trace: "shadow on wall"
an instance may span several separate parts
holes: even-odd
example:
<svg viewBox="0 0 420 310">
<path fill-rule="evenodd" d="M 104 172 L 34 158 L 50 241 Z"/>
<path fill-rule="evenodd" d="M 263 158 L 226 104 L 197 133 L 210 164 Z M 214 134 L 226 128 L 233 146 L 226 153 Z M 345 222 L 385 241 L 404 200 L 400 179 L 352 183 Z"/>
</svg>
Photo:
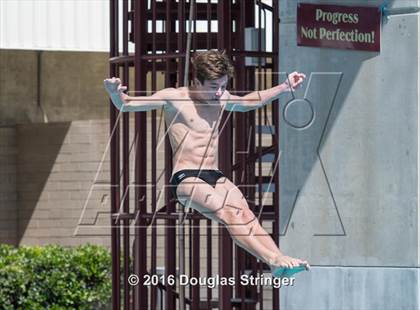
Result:
<svg viewBox="0 0 420 310">
<path fill-rule="evenodd" d="M 43 238 L 48 235 L 53 236 L 55 235 L 54 229 L 48 226 L 42 227 L 42 220 L 48 220 L 50 212 L 55 208 L 60 208 L 63 200 L 69 193 L 60 188 L 60 182 L 51 180 L 49 181 L 53 173 L 60 170 L 57 165 L 67 158 L 59 158 L 59 156 L 71 156 L 71 154 L 60 152 L 71 123 L 65 122 L 63 123 L 37 124 L 21 125 L 17 126 L 17 179 L 18 217 L 19 221 L 18 234 L 18 245 L 24 237 L 36 237 Z M 33 216 L 35 209 L 40 212 L 38 216 Z M 57 222 L 56 228 L 60 227 L 60 223 Z M 51 230 L 46 233 L 47 229 Z M 28 227 L 30 223 L 32 227 Z"/>
</svg>

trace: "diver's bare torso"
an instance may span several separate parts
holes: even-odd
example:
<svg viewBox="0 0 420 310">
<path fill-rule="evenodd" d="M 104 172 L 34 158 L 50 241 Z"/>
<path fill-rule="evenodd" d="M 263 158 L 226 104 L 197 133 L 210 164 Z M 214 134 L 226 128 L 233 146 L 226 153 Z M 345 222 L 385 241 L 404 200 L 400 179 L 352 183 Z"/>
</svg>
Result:
<svg viewBox="0 0 420 310">
<path fill-rule="evenodd" d="M 165 120 L 168 129 L 167 133 L 171 142 L 173 157 L 173 174 L 182 169 L 218 169 L 218 152 L 219 126 L 223 109 L 224 95 L 218 100 L 207 102 L 192 100 L 187 87 L 180 88 L 171 90 L 171 99 L 165 98 L 168 103 L 164 106 Z"/>
</svg>

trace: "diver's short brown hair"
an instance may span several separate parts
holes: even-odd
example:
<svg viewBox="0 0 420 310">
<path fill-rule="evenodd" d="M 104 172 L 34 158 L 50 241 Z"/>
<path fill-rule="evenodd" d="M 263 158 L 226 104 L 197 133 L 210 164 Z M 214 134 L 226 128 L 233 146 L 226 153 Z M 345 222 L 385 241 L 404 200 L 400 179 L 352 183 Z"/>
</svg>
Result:
<svg viewBox="0 0 420 310">
<path fill-rule="evenodd" d="M 193 57 L 192 62 L 194 72 L 194 76 L 202 83 L 206 80 L 214 80 L 222 77 L 226 75 L 229 77 L 233 77 L 234 72 L 234 68 L 229 58 L 226 54 L 225 51 L 221 52 L 217 50 L 211 50 L 203 52 L 199 52 Z"/>
</svg>

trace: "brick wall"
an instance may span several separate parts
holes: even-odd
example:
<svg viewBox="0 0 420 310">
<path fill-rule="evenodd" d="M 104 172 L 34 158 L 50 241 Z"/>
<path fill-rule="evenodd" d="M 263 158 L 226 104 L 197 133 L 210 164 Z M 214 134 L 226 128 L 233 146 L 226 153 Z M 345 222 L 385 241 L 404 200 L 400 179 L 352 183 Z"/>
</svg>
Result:
<svg viewBox="0 0 420 310">
<path fill-rule="evenodd" d="M 78 236 L 76 230 L 91 188 L 101 182 L 106 183 L 92 192 L 88 206 L 87 217 L 94 217 L 96 211 L 108 211 L 109 181 L 109 156 L 105 149 L 108 133 L 108 121 L 82 121 L 42 124 L 26 124 L 17 126 L 17 146 L 18 150 L 17 159 L 17 194 L 19 198 L 19 221 L 18 234 L 19 244 L 36 244 L 59 243 L 63 245 L 75 245 L 89 242 L 108 245 L 108 238 L 95 235 L 83 236 Z M 102 170 L 95 185 L 95 176 L 102 160 Z"/>
<path fill-rule="evenodd" d="M 110 202 L 109 121 L 104 120 L 81 121 L 28 124 L 22 124 L 0 129 L 1 205 L 0 217 L 1 223 L 1 241 L 21 245 L 58 243 L 64 245 L 76 245 L 88 242 L 110 246 L 109 214 Z M 157 166 L 159 180 L 158 188 L 163 190 L 164 143 L 159 146 Z M 134 181 L 134 165 L 133 138 L 134 118 L 130 118 L 130 181 Z M 133 210 L 134 187 L 130 186 L 130 209 Z M 151 211 L 151 198 L 148 194 L 148 206 Z M 151 165 L 148 165 L 148 176 L 150 180 Z M 164 204 L 165 200 L 161 199 L 158 207 Z M 165 127 L 161 126 L 160 138 Z M 161 228 L 159 233 L 164 233 Z"/>
<path fill-rule="evenodd" d="M 17 208 L 16 177 L 16 155 L 17 151 L 16 142 L 16 131 L 14 127 L 1 127 L 0 130 L 0 243 L 17 244 L 17 229 L 18 225 Z"/>
</svg>

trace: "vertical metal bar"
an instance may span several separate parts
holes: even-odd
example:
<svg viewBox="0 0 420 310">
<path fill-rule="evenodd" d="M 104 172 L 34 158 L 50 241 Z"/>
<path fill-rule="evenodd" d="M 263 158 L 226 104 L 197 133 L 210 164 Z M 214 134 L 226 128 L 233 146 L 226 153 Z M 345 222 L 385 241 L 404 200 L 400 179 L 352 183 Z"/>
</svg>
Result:
<svg viewBox="0 0 420 310">
<path fill-rule="evenodd" d="M 184 68 L 181 69 L 181 73 L 185 71 L 185 73 L 180 75 L 183 76 L 183 86 L 189 86 L 189 73 L 190 55 L 191 47 L 192 33 L 191 29 L 193 16 L 195 0 L 191 0 L 190 3 L 189 9 L 188 28 L 188 32 L 186 41 L 185 41 L 184 34 L 185 32 L 182 33 L 182 40 L 181 45 L 182 43 L 182 49 L 185 53 L 185 58 L 179 58 L 181 59 L 179 60 L 184 59 Z M 185 23 L 183 18 L 183 22 L 182 23 L 185 27 Z M 187 42 L 186 43 L 186 47 L 185 47 L 184 42 Z"/>
<path fill-rule="evenodd" d="M 258 153 L 258 192 L 258 206 L 259 206 L 258 210 L 261 210 L 262 206 L 262 200 L 263 196 L 262 191 L 262 147 L 263 143 L 262 138 L 262 130 L 261 130 L 263 125 L 262 118 L 262 109 L 258 109 L 258 118 L 257 125 L 258 125 L 260 129 L 258 133 L 258 143 L 257 147 Z M 260 290 L 259 301 L 261 305 L 263 301 L 261 295 L 262 297 L 262 286 L 260 285 L 259 288 Z M 258 267 L 258 271 L 261 275 L 262 271 L 262 264 L 263 263 L 259 262 Z M 259 85 L 259 89 L 264 89 L 266 88 L 260 86 L 261 80 L 260 76 L 262 72 L 259 72 Z M 265 112 L 266 111 L 267 105 L 263 108 Z M 260 224 L 263 225 L 263 221 L 261 219 Z"/>
<path fill-rule="evenodd" d="M 207 11 L 207 40 L 206 44 L 207 50 L 211 49 L 211 35 L 212 37 L 211 28 L 212 17 L 211 6 L 211 0 L 207 0 L 207 7 L 206 5 Z"/>
<path fill-rule="evenodd" d="M 249 132 L 248 119 L 250 113 L 242 114 L 237 118 L 238 126 L 235 133 L 237 138 L 237 143 L 238 151 L 244 155 L 238 156 L 238 160 L 241 164 L 240 173 L 240 180 L 238 180 L 238 184 L 242 184 L 242 190 L 247 200 L 250 199 L 249 194 L 249 180 L 248 171 L 246 163 L 246 156 L 248 149 L 248 143 Z M 245 66 L 245 58 L 243 55 L 240 59 L 240 76 L 244 77 L 238 80 L 238 88 L 242 91 L 246 91 L 250 90 L 246 81 L 247 74 L 245 73 L 249 71 Z M 237 269 L 238 277 L 246 268 L 246 252 L 241 248 L 237 246 L 236 249 L 239 265 L 238 263 Z M 247 25 L 249 19 L 246 13 L 250 9 L 249 0 L 248 3 L 242 3 L 243 19 L 243 35 L 241 38 L 241 49 L 244 50 L 245 46 L 244 40 L 245 36 L 245 28 Z M 237 292 L 241 302 L 240 306 L 241 310 L 245 309 L 245 286 L 237 286 Z M 246 132 L 246 139 L 243 138 L 242 133 Z M 253 12 L 253 5 L 251 5 L 251 12 Z M 252 147 L 248 150 L 252 151 Z"/>
<path fill-rule="evenodd" d="M 193 43 L 192 45 L 194 52 L 197 50 L 197 14 L 197 2 L 194 0 L 189 0 L 192 1 L 193 12 L 194 28 L 193 26 L 194 31 L 192 37 L 193 38 L 192 43 Z"/>
<path fill-rule="evenodd" d="M 184 0 L 179 0 L 177 5 L 178 21 L 178 32 L 177 36 L 178 54 L 181 55 L 181 53 L 185 51 L 186 55 L 186 58 L 178 57 L 178 78 L 179 86 L 188 86 L 188 69 L 189 49 L 190 51 L 189 42 L 187 45 L 187 50 L 185 50 L 184 43 L 185 24 L 184 4 Z M 185 217 L 185 208 L 181 206 L 182 209 L 179 215 L 180 220 L 178 224 L 179 234 L 179 244 L 178 248 L 179 256 L 179 275 L 185 274 L 185 234 L 184 230 L 185 224 L 183 221 Z M 179 284 L 179 310 L 185 310 L 186 306 L 185 286 Z"/>
<path fill-rule="evenodd" d="M 279 59 L 280 55 L 279 46 L 279 9 L 278 0 L 273 0 L 273 36 L 272 40 L 273 44 L 273 52 L 277 52 L 279 55 L 273 57 L 273 74 L 274 72 L 273 78 L 276 76 L 278 79 L 279 65 Z M 273 224 L 273 235 L 275 243 L 279 245 L 279 233 L 280 229 L 279 225 L 280 219 L 280 203 L 279 188 L 280 184 L 279 179 L 279 165 L 274 172 L 274 176 L 273 181 L 276 186 L 276 190 L 274 192 L 273 202 L 274 210 L 274 216 L 275 220 Z M 278 99 L 272 103 L 272 113 L 273 123 L 275 130 L 275 134 L 273 138 L 273 143 L 276 147 L 275 148 L 275 162 L 277 161 L 279 154 L 279 147 L 280 143 L 279 139 L 280 135 L 279 128 L 279 114 Z M 279 289 L 273 288 L 273 309 L 280 309 L 280 302 Z M 278 84 L 278 81 L 273 81 L 273 83 Z"/>
<path fill-rule="evenodd" d="M 207 258 L 206 256 L 207 262 L 207 276 L 208 278 L 212 277 L 212 226 L 212 221 L 208 219 L 207 222 Z M 207 293 L 206 297 L 207 301 L 207 309 L 211 309 L 212 291 L 212 290 L 209 286 L 207 289 Z"/>
<path fill-rule="evenodd" d="M 264 125 L 271 125 L 267 121 L 266 117 L 268 108 L 266 105 L 259 115 L 259 123 L 260 129 Z M 259 289 L 258 301 L 259 300 L 260 309 L 263 309 L 264 292 L 263 289 L 264 287 L 260 284 Z M 259 200 L 258 204 L 262 209 L 263 199 L 262 201 L 263 195 L 261 194 L 262 178 L 259 178 L 258 182 L 260 190 L 259 193 Z M 267 67 L 265 66 L 263 70 L 264 83 L 262 89 L 267 89 Z M 264 13 L 264 20 L 265 24 L 264 28 L 266 40 L 267 44 L 267 35 L 268 37 L 267 31 L 268 27 L 267 26 L 267 20 L 265 10 Z M 260 130 L 259 139 L 259 149 L 262 150 L 263 141 L 262 140 L 262 133 Z M 262 159 L 260 154 L 259 176 L 262 176 Z M 261 261 L 258 268 L 260 275 L 263 271 L 263 265 Z M 262 112 L 264 112 L 264 122 L 262 119 Z M 267 58 L 265 63 L 267 64 Z M 271 23 L 272 25 L 272 20 Z"/>
<path fill-rule="evenodd" d="M 153 215 L 156 211 L 157 204 L 156 195 L 157 190 L 156 185 L 157 154 L 156 149 L 157 145 L 156 114 L 156 110 L 152 110 L 152 134 L 152 173 L 152 187 L 153 185 L 152 194 L 152 209 Z M 156 275 L 157 246 L 157 220 L 156 218 L 153 224 L 152 222 L 151 241 L 151 274 Z M 152 54 L 156 54 L 156 0 L 151 0 L 152 22 Z M 154 284 L 151 287 L 151 309 L 155 310 L 157 306 L 157 288 Z M 156 80 L 156 60 L 153 60 L 151 77 L 152 81 L 152 90 L 154 93 L 157 89 Z"/>
<path fill-rule="evenodd" d="M 208 278 L 212 277 L 212 236 L 213 238 L 212 229 L 212 221 L 209 219 L 206 220 L 207 226 L 207 255 L 206 260 L 207 276 Z M 207 39 L 206 46 L 207 50 L 211 50 L 211 24 L 212 20 L 211 11 L 211 0 L 208 0 L 206 8 L 207 10 Z M 206 295 L 207 305 L 207 309 L 209 310 L 211 309 L 212 293 L 212 289 L 208 286 Z"/>
<path fill-rule="evenodd" d="M 235 155 L 235 162 L 240 164 L 240 168 L 237 170 L 235 182 L 246 198 L 249 200 L 248 193 L 245 162 L 247 150 L 248 150 L 247 145 L 248 139 L 244 139 L 243 132 L 247 132 L 248 128 L 246 124 L 246 119 L 247 115 L 241 113 L 236 115 L 235 136 L 236 136 Z M 238 42 L 239 50 L 245 50 L 245 45 L 244 41 L 245 35 L 245 28 L 247 24 L 247 10 L 249 10 L 249 4 L 242 1 L 239 3 L 240 17 L 238 26 L 239 34 L 239 38 Z M 237 69 L 237 90 L 243 91 L 248 90 L 246 81 L 247 73 L 245 65 L 245 57 L 242 55 L 236 57 Z M 243 249 L 237 246 L 235 247 L 237 260 L 236 273 L 238 277 L 243 269 L 244 271 L 245 263 L 245 253 Z M 245 287 L 237 285 L 236 290 L 237 297 L 239 297 L 241 301 L 241 309 L 244 309 Z"/>
<path fill-rule="evenodd" d="M 200 220 L 198 219 L 194 219 L 193 222 L 193 254 L 192 252 L 193 258 L 193 263 L 192 267 L 193 271 L 193 277 L 195 277 L 199 278 L 200 274 Z M 192 298 L 191 296 L 192 301 L 191 308 L 194 309 L 199 309 L 200 295 L 200 286 L 196 285 L 194 285 L 192 289 Z M 197 211 L 194 212 L 198 215 Z"/>
<path fill-rule="evenodd" d="M 227 1 L 218 1 L 217 5 L 218 27 L 218 41 L 217 46 L 219 50 L 225 49 L 228 54 L 231 52 L 231 0 Z M 219 224 L 219 255 L 221 256 L 219 262 L 219 274 L 223 277 L 232 277 L 232 240 L 227 230 L 223 225 Z M 220 133 L 219 142 L 219 159 L 221 159 L 219 164 L 220 168 L 228 178 L 231 178 L 232 173 L 231 169 L 232 151 L 232 123 L 230 119 L 223 131 Z M 231 299 L 233 294 L 231 286 L 221 286 L 219 289 L 219 309 L 232 309 Z M 227 113 L 224 113 L 221 124 L 225 123 L 227 118 Z"/>
<path fill-rule="evenodd" d="M 124 213 L 130 213 L 130 194 L 129 190 L 130 178 L 130 164 L 129 141 L 129 136 L 130 132 L 129 123 L 130 122 L 129 113 L 124 113 L 123 116 L 123 194 L 124 199 L 123 202 L 123 209 Z M 124 262 L 124 275 L 123 279 L 127 279 L 130 273 L 130 220 L 126 218 L 123 222 L 123 240 Z M 123 0 L 123 21 L 122 25 L 123 37 L 123 55 L 128 55 L 128 2 Z M 130 297 L 131 287 L 128 283 L 128 281 L 124 281 L 124 309 L 129 309 L 130 305 Z M 129 68 L 127 63 L 124 63 L 123 72 L 123 85 L 129 86 Z"/>
<path fill-rule="evenodd" d="M 198 278 L 199 278 L 200 274 L 200 219 L 193 219 L 192 240 L 192 247 L 193 245 L 192 254 L 193 258 L 192 265 L 192 276 Z M 198 50 L 197 49 L 197 4 L 195 0 L 190 0 L 190 11 L 189 18 L 193 17 L 194 31 L 193 33 L 190 27 L 189 29 L 192 37 L 192 46 L 194 51 Z M 193 309 L 199 309 L 200 299 L 200 286 L 192 286 L 191 307 Z M 194 210 L 194 214 L 199 215 L 198 211 Z M 189 21 L 189 27 L 193 26 Z"/>
<path fill-rule="evenodd" d="M 192 275 L 194 277 L 199 278 L 200 274 L 200 223 L 201 223 L 199 219 L 193 219 L 192 240 L 192 244 L 193 248 L 192 255 L 193 256 Z M 189 29 L 191 33 L 192 37 L 193 47 L 194 53 L 197 49 L 197 4 L 195 0 L 190 0 L 190 12 L 189 17 L 193 16 L 194 32 Z M 200 297 L 200 286 L 192 286 L 191 307 L 193 309 L 199 309 Z M 194 210 L 194 214 L 199 215 L 198 211 Z M 190 28 L 192 23 L 189 23 Z"/>
<path fill-rule="evenodd" d="M 146 112 L 137 112 L 135 115 L 135 163 L 135 211 L 139 214 L 143 214 L 147 213 L 146 179 L 147 157 L 147 123 Z M 134 62 L 135 66 L 135 87 L 136 91 L 142 91 L 146 90 L 146 65 L 145 61 L 141 59 L 141 56 L 147 53 L 144 38 L 147 31 L 146 11 L 147 5 L 146 1 L 136 0 L 134 13 L 134 25 L 135 58 Z M 147 272 L 147 252 L 143 249 L 147 249 L 147 223 L 144 217 L 136 217 L 135 223 L 134 256 L 134 272 L 141 280 Z M 147 287 L 142 285 L 138 285 L 134 287 L 134 309 L 148 309 L 148 294 Z"/>
<path fill-rule="evenodd" d="M 118 114 L 116 109 L 110 100 L 110 124 L 111 146 L 110 154 L 111 174 L 111 215 L 119 210 L 120 202 L 120 190 L 119 167 L 119 123 L 117 118 Z M 115 310 L 120 308 L 120 241 L 119 226 L 114 224 L 114 220 L 111 219 L 111 241 L 112 263 L 112 308 Z M 116 14 L 116 9 L 118 4 L 117 0 L 110 0 L 110 58 L 114 57 L 118 55 L 118 51 L 116 48 L 116 42 L 117 38 L 116 33 L 116 28 L 118 24 Z M 115 76 L 117 73 L 116 65 L 110 64 L 110 76 Z"/>
<path fill-rule="evenodd" d="M 129 199 L 129 179 L 130 175 L 129 162 L 129 113 L 124 113 L 123 116 L 123 191 L 124 195 L 123 208 L 124 213 L 128 214 L 130 212 Z M 124 263 L 124 279 L 127 279 L 130 271 L 129 261 L 130 255 L 130 226 L 129 228 L 130 220 L 126 218 L 123 222 L 123 241 Z M 123 13 L 122 11 L 123 19 L 122 28 L 123 36 L 123 55 L 128 55 L 128 2 L 123 0 Z M 127 281 L 124 281 L 124 309 L 129 309 L 130 303 L 131 287 Z M 127 63 L 125 63 L 123 69 L 123 85 L 129 86 L 129 67 Z"/>
<path fill-rule="evenodd" d="M 255 74 L 260 72 L 261 66 L 261 24 L 259 24 L 259 28 L 260 28 L 258 41 L 259 45 L 257 54 L 258 60 L 258 70 L 253 67 L 249 67 L 246 69 L 248 72 L 248 80 L 246 83 L 246 91 L 260 89 L 261 85 L 259 78 L 258 81 L 258 88 L 256 88 L 256 79 Z M 256 162 L 254 161 L 249 163 L 249 165 L 245 165 L 246 185 L 246 194 L 249 200 L 250 201 L 255 202 L 255 187 L 250 185 L 255 184 L 255 168 Z M 251 111 L 247 113 L 246 124 L 246 128 L 249 129 L 249 135 L 250 139 L 247 148 L 251 150 L 251 156 L 254 156 L 256 144 L 255 132 L 256 116 L 256 111 Z M 246 9 L 247 14 L 246 19 L 246 26 L 255 28 L 255 4 L 248 1 Z M 243 251 L 246 267 L 246 269 L 249 269 L 255 272 L 257 268 L 257 258 Z M 251 286 L 244 298 L 248 298 L 254 301 L 257 299 L 257 290 L 256 286 Z M 249 309 L 255 309 L 256 304 L 252 303 L 245 308 Z M 250 209 L 255 210 L 255 206 L 253 204 Z M 261 113 L 259 109 L 257 113 Z"/>
<path fill-rule="evenodd" d="M 183 216 L 185 212 L 180 212 L 179 217 L 179 225 L 178 223 L 179 231 L 179 245 L 178 249 L 179 253 L 179 274 L 181 275 L 185 274 L 185 236 L 184 227 L 185 223 L 183 222 L 184 216 Z M 181 310 L 185 310 L 186 306 L 185 286 L 181 285 L 179 285 L 179 309 Z"/>
<path fill-rule="evenodd" d="M 178 52 L 180 56 L 184 53 L 186 53 L 185 40 L 185 34 L 186 30 L 185 23 L 185 0 L 179 0 L 178 5 Z M 178 69 L 179 75 L 178 80 L 180 86 L 188 86 L 188 82 L 186 82 L 185 79 L 186 77 L 188 81 L 188 72 L 185 72 L 185 64 L 189 61 L 189 57 L 185 54 L 187 56 L 178 58 Z M 181 85 L 181 80 L 183 82 Z"/>
<path fill-rule="evenodd" d="M 193 233 L 192 230 L 192 226 L 193 226 L 192 222 L 192 218 L 190 216 L 189 223 L 189 278 L 193 277 L 192 276 L 192 265 L 193 257 L 192 252 L 193 254 L 192 237 Z M 189 289 L 189 296 L 191 299 L 192 295 L 192 287 L 190 284 Z"/>
<path fill-rule="evenodd" d="M 195 225 L 195 220 L 194 222 L 191 218 L 189 221 L 189 237 L 188 241 L 189 249 L 189 276 L 190 278 L 194 275 L 195 271 L 193 266 L 195 266 L 195 252 L 194 250 L 195 248 L 193 244 L 193 230 L 192 226 Z M 192 28 L 191 30 L 192 25 L 191 18 L 193 12 L 190 11 L 193 9 L 192 1 L 194 0 L 189 0 L 190 4 L 188 10 L 188 31 L 190 34 L 191 32 L 190 37 L 192 36 L 193 41 L 195 36 L 192 35 Z M 194 302 L 194 298 L 196 294 L 196 291 L 195 291 L 193 286 L 190 286 L 189 291 L 189 295 L 192 302 Z M 185 48 L 185 62 L 190 61 L 189 57 Z M 183 73 L 189 76 L 189 72 L 185 72 Z M 191 46 L 186 47 L 189 48 L 189 53 L 191 50 Z M 196 210 L 191 213 L 196 214 Z M 183 24 L 185 27 L 185 23 L 183 20 Z M 184 86 L 190 86 L 185 84 L 184 82 Z"/>
<path fill-rule="evenodd" d="M 176 276 L 176 257 L 175 253 L 176 235 L 176 228 L 175 230 L 176 221 L 171 219 L 164 220 L 166 224 L 165 231 L 165 276 L 172 275 Z M 167 0 L 166 3 L 165 22 L 166 48 L 165 54 L 171 53 L 170 39 L 172 30 L 171 9 L 173 0 Z M 171 176 L 172 168 L 172 155 L 170 142 L 167 136 L 165 138 L 165 184 L 168 184 Z M 173 291 L 176 287 L 176 285 L 173 286 L 166 282 L 166 295 L 165 304 L 166 310 L 172 310 L 176 308 L 175 296 Z M 175 205 L 172 199 L 172 195 L 168 187 L 166 187 L 165 200 L 167 208 L 166 209 L 167 213 L 169 214 L 175 211 Z M 171 59 L 167 58 L 166 60 L 165 87 L 173 87 L 173 81 L 171 79 L 170 63 Z"/>
<path fill-rule="evenodd" d="M 258 70 L 257 72 L 258 76 L 257 80 L 258 86 L 258 90 L 263 89 L 261 80 L 262 68 L 261 64 L 262 64 L 261 54 L 262 50 L 262 33 L 261 10 L 261 6 L 259 2 L 258 7 L 258 50 L 260 55 L 258 58 Z M 262 206 L 262 147 L 263 143 L 262 138 L 262 132 L 260 129 L 258 135 L 258 140 L 257 149 L 259 150 L 258 159 L 259 159 L 258 164 L 258 201 L 259 211 Z M 258 109 L 257 113 L 258 115 L 258 119 L 257 123 L 261 130 L 262 122 L 262 109 Z M 251 291 L 251 298 L 257 300 L 257 287 L 254 286 Z M 255 163 L 252 167 L 251 172 L 253 175 L 254 183 L 255 181 Z M 259 288 L 261 292 L 259 300 L 261 306 L 263 300 L 261 299 L 262 293 L 262 287 L 260 284 Z M 259 262 L 257 268 L 260 273 L 262 273 L 261 262 Z M 254 127 L 253 139 L 255 139 L 255 116 L 253 120 L 254 124 L 253 129 Z M 253 195 L 253 201 L 255 201 L 255 195 Z M 263 224 L 261 220 L 261 225 Z"/>
</svg>

